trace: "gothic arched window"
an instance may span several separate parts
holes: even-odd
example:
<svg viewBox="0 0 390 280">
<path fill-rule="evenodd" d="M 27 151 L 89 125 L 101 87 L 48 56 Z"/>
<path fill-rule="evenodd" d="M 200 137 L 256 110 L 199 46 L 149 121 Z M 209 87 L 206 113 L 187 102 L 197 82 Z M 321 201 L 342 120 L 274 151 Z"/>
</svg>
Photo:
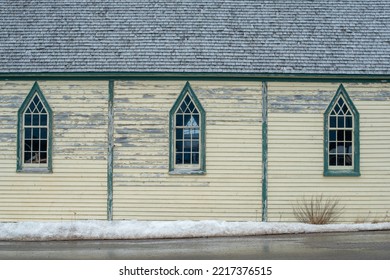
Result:
<svg viewBox="0 0 390 280">
<path fill-rule="evenodd" d="M 52 138 L 51 132 L 52 120 L 52 111 L 37 83 L 35 83 L 19 110 L 18 115 L 18 154 L 17 171 L 31 171 L 52 172 L 51 156 Z"/>
<path fill-rule="evenodd" d="M 170 111 L 170 171 L 177 171 L 182 173 L 197 174 L 205 173 L 205 112 L 202 106 L 188 82 L 187 82 L 181 93 Z"/>
<path fill-rule="evenodd" d="M 324 114 L 324 134 L 325 138 L 324 151 L 324 176 L 360 176 L 359 151 L 359 113 L 349 97 L 344 87 L 341 84 Z"/>
</svg>

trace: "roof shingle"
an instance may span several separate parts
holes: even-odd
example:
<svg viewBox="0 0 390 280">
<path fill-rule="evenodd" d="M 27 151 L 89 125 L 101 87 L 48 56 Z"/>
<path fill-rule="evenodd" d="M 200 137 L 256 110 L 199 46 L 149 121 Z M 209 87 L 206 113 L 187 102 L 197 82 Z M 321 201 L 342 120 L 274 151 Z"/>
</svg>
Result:
<svg viewBox="0 0 390 280">
<path fill-rule="evenodd" d="M 207 0 L 162 1 L 150 0 L 64 0 L 58 1 L 44 0 L 18 1 L 2 0 L 0 14 L 0 73 L 77 72 L 162 72 L 215 73 L 344 74 L 365 74 L 390 75 L 390 0 L 267 0 L 263 1 Z"/>
</svg>

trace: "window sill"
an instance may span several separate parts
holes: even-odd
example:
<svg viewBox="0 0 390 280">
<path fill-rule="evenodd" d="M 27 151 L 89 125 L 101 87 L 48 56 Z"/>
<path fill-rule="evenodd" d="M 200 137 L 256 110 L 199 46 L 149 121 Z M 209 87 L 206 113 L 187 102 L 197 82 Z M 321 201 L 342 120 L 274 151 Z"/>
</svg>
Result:
<svg viewBox="0 0 390 280">
<path fill-rule="evenodd" d="M 342 177 L 340 176 L 351 177 L 357 177 L 361 176 L 360 171 L 350 170 L 326 170 L 323 175 L 327 177 L 332 177 L 332 176 L 336 177 L 337 176 Z"/>
<path fill-rule="evenodd" d="M 175 170 L 169 171 L 169 175 L 205 175 L 206 173 L 206 171 L 200 170 L 188 170 L 182 169 L 179 169 Z"/>
<path fill-rule="evenodd" d="M 18 169 L 17 172 L 20 173 L 38 173 L 47 174 L 52 173 L 52 170 L 51 170 L 47 168 L 25 168 L 21 169 Z"/>
</svg>

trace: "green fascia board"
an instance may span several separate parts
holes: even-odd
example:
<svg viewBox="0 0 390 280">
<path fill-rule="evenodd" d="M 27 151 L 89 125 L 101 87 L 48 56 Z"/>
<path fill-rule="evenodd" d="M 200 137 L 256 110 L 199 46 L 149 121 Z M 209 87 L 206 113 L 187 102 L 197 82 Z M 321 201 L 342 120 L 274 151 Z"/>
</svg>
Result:
<svg viewBox="0 0 390 280">
<path fill-rule="evenodd" d="M 205 141 L 206 141 L 205 133 L 206 129 L 205 130 L 206 120 L 206 114 L 204 109 L 192 88 L 188 80 L 185 85 L 180 94 L 176 100 L 169 113 L 169 137 L 170 141 L 169 150 L 169 170 L 170 172 L 174 171 L 174 148 L 175 142 L 173 138 L 173 130 L 175 129 L 174 124 L 175 124 L 174 119 L 175 114 L 178 108 L 182 102 L 186 95 L 188 93 L 197 107 L 200 113 L 201 117 L 201 125 L 200 129 L 201 131 L 201 135 L 200 170 L 204 172 L 206 171 L 206 158 L 205 154 L 206 150 L 206 145 Z"/>
<path fill-rule="evenodd" d="M 8 73 L 0 73 L 0 80 L 37 80 L 41 79 L 50 80 L 131 80 L 135 79 L 144 80 L 237 80 L 260 81 L 264 80 L 269 81 L 313 81 L 346 82 L 352 82 L 356 81 L 363 82 L 371 82 L 375 81 L 390 82 L 390 74 L 340 74 L 318 73 L 297 73 L 293 74 L 285 73 L 252 73 L 222 72 L 34 72 L 10 72 Z"/>
<path fill-rule="evenodd" d="M 324 113 L 324 171 L 323 176 L 360 176 L 360 134 L 359 123 L 360 125 L 359 116 L 359 112 L 350 98 L 347 92 L 342 84 L 340 84 L 339 88 Z M 341 95 L 351 110 L 354 117 L 354 162 L 353 169 L 349 170 L 335 170 L 329 169 L 328 153 L 329 141 L 328 132 L 329 134 L 329 124 L 328 117 L 335 104 L 338 100 Z"/>
<path fill-rule="evenodd" d="M 29 93 L 20 107 L 18 111 L 17 138 L 17 172 L 21 172 L 26 171 L 23 169 L 22 156 L 22 148 L 23 142 L 22 144 L 23 126 L 22 127 L 23 119 L 23 114 L 29 104 L 36 93 L 37 93 L 40 99 L 44 105 L 48 113 L 48 124 L 49 128 L 48 147 L 48 165 L 47 170 L 45 167 L 45 172 L 52 172 L 52 157 L 53 121 L 53 112 L 50 106 L 40 88 L 37 81 L 35 82 L 32 88 Z M 42 171 L 42 168 L 37 168 L 36 171 Z M 34 168 L 30 169 L 27 171 L 34 171 Z"/>
</svg>

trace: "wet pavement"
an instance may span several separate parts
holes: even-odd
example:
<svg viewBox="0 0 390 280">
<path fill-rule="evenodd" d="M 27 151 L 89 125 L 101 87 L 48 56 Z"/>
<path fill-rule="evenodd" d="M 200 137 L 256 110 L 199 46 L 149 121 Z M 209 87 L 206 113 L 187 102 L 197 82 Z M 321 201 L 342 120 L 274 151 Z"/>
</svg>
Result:
<svg viewBox="0 0 390 280">
<path fill-rule="evenodd" d="M 132 259 L 144 260 L 151 259 L 178 259 L 183 260 L 200 259 L 265 259 L 288 260 L 292 259 L 303 260 L 372 260 L 390 260 L 390 231 L 371 231 L 369 232 L 329 233 L 313 234 L 296 234 L 238 237 L 203 238 L 181 239 L 127 240 L 65 241 L 31 242 L 16 242 L 0 241 L 0 259 L 22 259 L 26 260 L 37 259 L 41 260 L 52 259 L 74 259 L 78 260 L 83 259 L 99 260 Z"/>
</svg>

